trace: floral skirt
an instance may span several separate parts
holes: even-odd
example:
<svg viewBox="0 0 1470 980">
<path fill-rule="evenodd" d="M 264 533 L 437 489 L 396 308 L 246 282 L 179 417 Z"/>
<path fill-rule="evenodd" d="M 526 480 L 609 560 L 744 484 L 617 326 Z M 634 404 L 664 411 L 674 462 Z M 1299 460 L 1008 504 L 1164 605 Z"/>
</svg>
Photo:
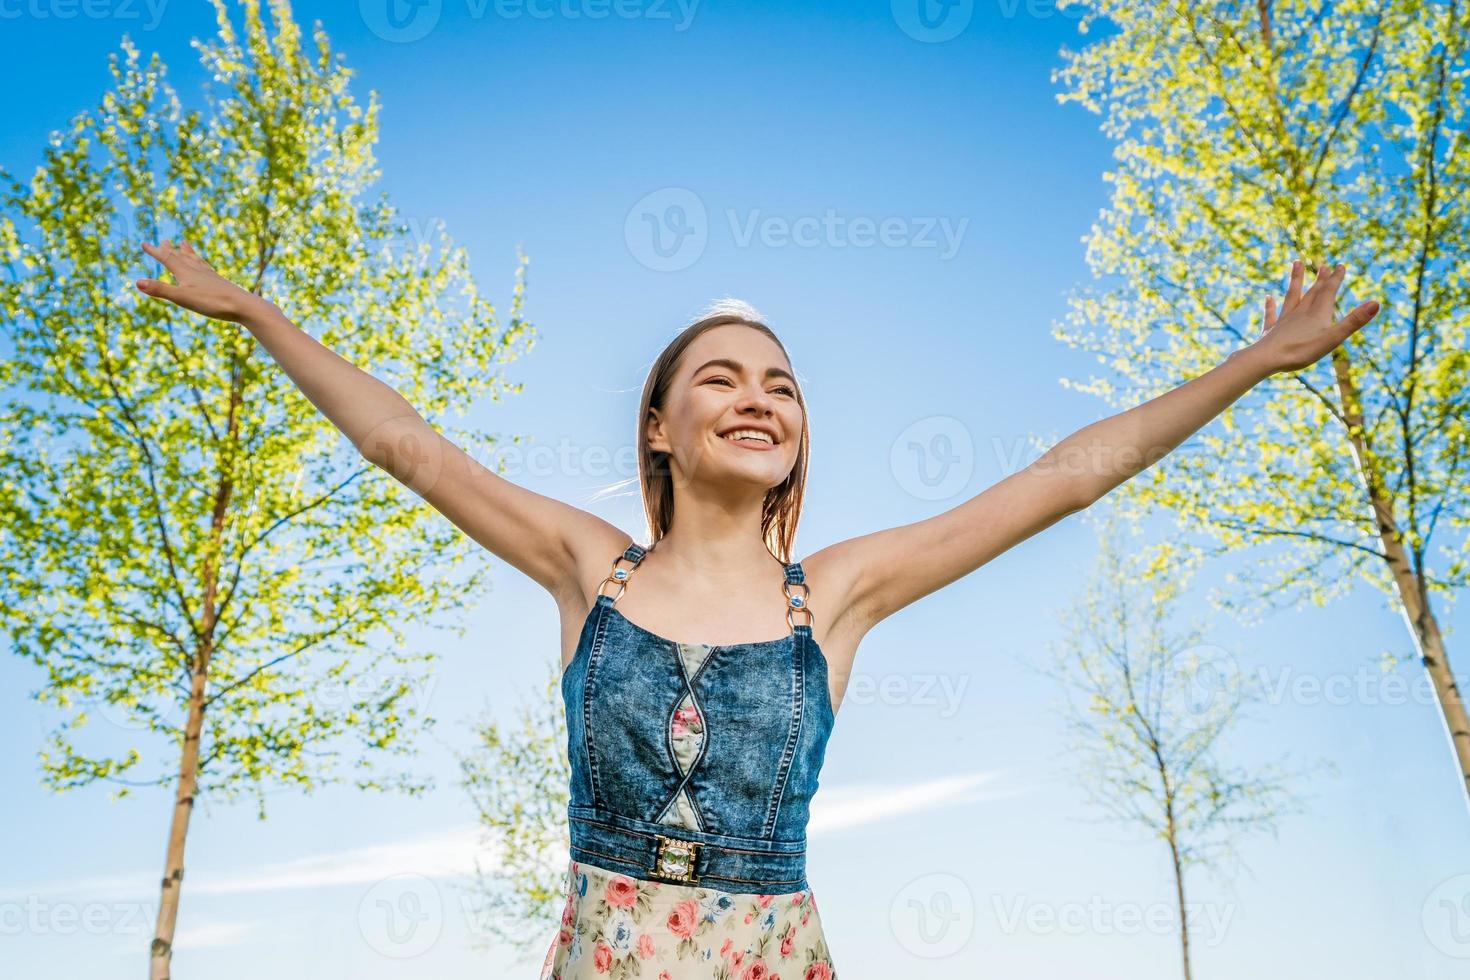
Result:
<svg viewBox="0 0 1470 980">
<path fill-rule="evenodd" d="M 808 891 L 771 895 L 733 893 L 711 888 L 643 880 L 573 860 L 570 865 L 569 888 L 560 928 L 544 960 L 540 980 L 629 980 L 837 980 L 812 892 Z"/>
</svg>

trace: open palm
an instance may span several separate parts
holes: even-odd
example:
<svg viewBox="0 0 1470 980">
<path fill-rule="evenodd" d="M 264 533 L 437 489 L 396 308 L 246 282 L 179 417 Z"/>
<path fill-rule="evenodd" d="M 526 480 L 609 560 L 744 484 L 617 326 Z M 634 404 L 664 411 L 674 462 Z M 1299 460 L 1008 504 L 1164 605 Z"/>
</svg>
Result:
<svg viewBox="0 0 1470 980">
<path fill-rule="evenodd" d="M 1376 301 L 1363 302 L 1340 319 L 1334 320 L 1336 293 L 1346 274 L 1346 267 L 1340 264 L 1334 267 L 1319 265 L 1316 278 L 1310 289 L 1303 293 L 1303 263 L 1299 259 L 1293 263 L 1287 290 L 1278 314 L 1274 297 L 1267 296 L 1262 333 L 1250 347 L 1263 351 L 1275 371 L 1297 370 L 1310 366 L 1337 347 L 1378 313 L 1379 305 Z"/>
<path fill-rule="evenodd" d="M 138 279 L 135 284 L 139 290 L 150 296 L 166 300 L 184 308 L 212 318 L 236 322 L 252 301 L 258 301 L 258 297 L 219 275 L 194 249 L 187 241 L 180 240 L 177 245 L 166 239 L 157 245 L 142 243 L 143 250 L 161 262 L 175 280 L 173 284 L 154 279 Z"/>
</svg>

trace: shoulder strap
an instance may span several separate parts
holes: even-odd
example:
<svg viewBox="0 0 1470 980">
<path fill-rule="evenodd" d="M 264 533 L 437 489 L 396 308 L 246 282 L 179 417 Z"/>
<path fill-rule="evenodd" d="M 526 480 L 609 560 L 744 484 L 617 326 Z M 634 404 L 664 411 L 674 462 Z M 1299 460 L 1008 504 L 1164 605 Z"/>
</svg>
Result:
<svg viewBox="0 0 1470 980">
<path fill-rule="evenodd" d="M 785 581 L 783 591 L 787 598 L 787 616 L 788 624 L 794 630 L 799 626 L 810 627 L 815 618 L 808 605 L 809 587 L 806 583 L 804 570 L 799 562 L 785 563 Z M 807 618 L 805 622 L 800 624 L 795 623 L 793 615 L 797 612 L 804 612 Z M 792 586 L 800 586 L 799 590 L 794 590 Z"/>
<path fill-rule="evenodd" d="M 629 545 L 622 553 L 613 560 L 611 573 L 598 585 L 598 597 L 608 598 L 615 602 L 622 594 L 632 573 L 648 551 L 635 542 Z M 607 595 L 602 591 L 609 583 L 616 584 L 619 590 L 614 595 Z M 627 568 L 621 564 L 624 560 L 631 563 Z"/>
</svg>

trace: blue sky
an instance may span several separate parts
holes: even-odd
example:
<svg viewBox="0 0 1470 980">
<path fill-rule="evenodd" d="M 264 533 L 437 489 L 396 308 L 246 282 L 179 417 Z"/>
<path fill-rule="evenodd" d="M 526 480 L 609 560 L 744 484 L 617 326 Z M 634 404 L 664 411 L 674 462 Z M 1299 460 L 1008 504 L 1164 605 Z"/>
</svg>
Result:
<svg viewBox="0 0 1470 980">
<path fill-rule="evenodd" d="M 320 18 L 357 73 L 356 93 L 380 92 L 382 185 L 416 228 L 441 218 L 469 249 L 482 287 L 505 305 L 519 245 L 531 258 L 527 304 L 539 341 L 509 372 L 525 393 L 476 412 L 471 422 L 586 462 L 521 472 L 522 485 L 588 508 L 639 536 L 642 510 L 632 493 L 597 495 L 632 472 L 596 468 L 596 447 L 628 453 L 643 374 L 664 343 L 708 300 L 732 294 L 762 309 L 789 349 L 811 405 L 814 468 L 796 555 L 853 535 L 924 518 L 979 492 L 1028 460 L 1027 437 L 1057 438 L 1100 417 L 1106 406 L 1057 382 L 1089 373 L 1089 359 L 1051 339 L 1068 290 L 1089 280 L 1081 240 L 1106 200 L 1110 148 L 1091 114 L 1056 102 L 1060 45 L 1082 45 L 1074 18 L 1038 1 L 962 3 L 926 25 L 907 1 L 815 4 L 445 0 L 389 11 L 381 0 L 295 4 L 299 21 Z M 1091 527 L 1075 516 L 883 622 L 863 641 L 813 809 L 809 872 L 841 977 L 1165 978 L 1178 976 L 1174 936 L 1149 924 L 1170 904 L 1171 884 L 1164 850 L 1127 829 L 1096 822 L 1068 772 L 1057 690 L 1034 670 L 1063 637 L 1055 616 L 1078 594 L 1097 544 Z M 1377 672 L 1380 651 L 1409 652 L 1402 617 L 1375 592 L 1363 588 L 1329 607 L 1283 611 L 1252 627 L 1213 613 L 1207 639 L 1296 693 L 1269 700 L 1232 743 L 1238 759 L 1330 759 L 1339 772 L 1314 784 L 1308 810 L 1242 850 L 1249 869 L 1227 882 L 1193 879 L 1205 931 L 1195 937 L 1197 976 L 1332 976 L 1345 980 L 1463 976 L 1470 947 L 1470 848 L 1443 728 L 1414 666 L 1401 666 L 1396 689 Z M 272 795 L 270 818 L 205 801 L 192 824 L 176 963 L 180 977 L 535 977 L 544 945 L 523 958 L 475 949 L 458 890 L 477 850 L 472 810 L 455 785 L 454 750 L 469 747 L 468 722 L 484 709 L 508 717 L 555 662 L 558 630 L 554 602 L 518 571 L 498 564 L 489 591 L 470 597 L 465 638 L 415 632 L 444 656 L 422 697 L 442 724 L 419 762 L 440 784 L 428 798 Z M 157 792 L 112 805 L 101 788 L 55 797 L 40 788 L 35 754 L 54 718 L 29 697 L 40 675 L 13 656 L 0 657 L 0 786 L 10 844 L 0 871 L 0 933 L 15 974 L 137 976 L 146 955 L 172 797 Z M 191 0 L 0 1 L 0 80 L 12 98 L 0 136 L 0 166 L 28 176 L 48 136 L 107 87 L 106 58 L 124 31 L 164 57 L 186 101 L 202 81 L 189 39 L 213 33 L 209 5 Z M 958 436 L 962 466 L 939 500 L 891 457 L 895 442 L 912 434 Z M 385 942 L 380 902 L 403 908 L 410 892 L 429 912 L 409 948 Z M 1227 568 L 1202 575 L 1180 611 L 1210 617 L 1203 593 Z M 1452 653 L 1458 616 L 1442 611 Z"/>
</svg>

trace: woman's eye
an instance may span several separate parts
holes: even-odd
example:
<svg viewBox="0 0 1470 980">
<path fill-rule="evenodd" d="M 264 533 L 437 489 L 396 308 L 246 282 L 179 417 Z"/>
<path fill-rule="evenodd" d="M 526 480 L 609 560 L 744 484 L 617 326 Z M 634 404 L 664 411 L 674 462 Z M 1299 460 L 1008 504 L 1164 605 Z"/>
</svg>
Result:
<svg viewBox="0 0 1470 980">
<path fill-rule="evenodd" d="M 791 387 L 786 385 L 782 385 L 777 387 L 774 391 L 784 393 L 789 396 L 795 397 L 795 390 Z M 733 385 L 728 378 L 721 376 L 715 376 L 706 380 L 705 384 L 717 381 Z"/>
</svg>

